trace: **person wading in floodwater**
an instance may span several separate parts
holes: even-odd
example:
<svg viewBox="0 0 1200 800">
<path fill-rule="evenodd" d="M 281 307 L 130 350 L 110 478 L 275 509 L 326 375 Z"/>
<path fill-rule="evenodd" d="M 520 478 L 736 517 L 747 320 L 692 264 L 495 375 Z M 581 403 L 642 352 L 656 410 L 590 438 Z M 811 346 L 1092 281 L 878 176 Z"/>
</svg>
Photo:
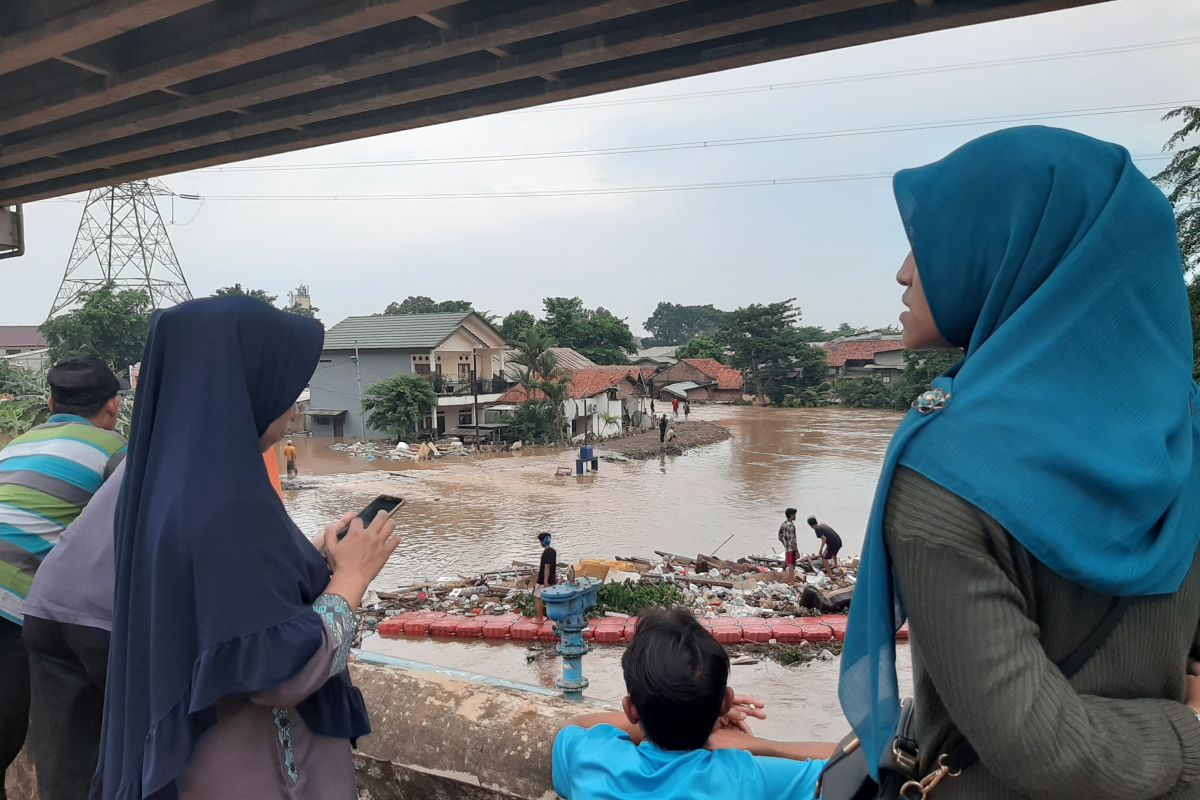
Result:
<svg viewBox="0 0 1200 800">
<path fill-rule="evenodd" d="M 917 775 L 936 784 L 930 800 L 1196 800 L 1200 795 L 1200 678 L 1186 674 L 1200 652 L 1200 390 L 1195 381 L 1192 325 L 1174 214 L 1164 194 L 1133 162 L 1126 148 L 1061 129 L 1022 126 L 982 136 L 932 164 L 896 173 L 892 187 L 911 251 L 896 276 L 903 289 L 903 345 L 910 350 L 961 348 L 965 355 L 917 398 L 889 444 L 869 522 L 841 661 L 840 702 L 871 768 L 894 749 L 900 708 L 895 659 L 897 625 L 907 617 L 911 629 Z"/>
<path fill-rule="evenodd" d="M 543 548 L 535 581 L 534 593 L 536 613 L 535 622 L 542 623 L 546 620 L 542 592 L 548 586 L 554 586 L 557 582 L 557 552 L 551 545 L 552 539 L 550 532 L 538 533 L 537 538 Z"/>
<path fill-rule="evenodd" d="M 659 420 L 660 440 L 660 444 L 665 444 L 668 425 L 668 420 L 666 414 L 664 413 Z"/>
<path fill-rule="evenodd" d="M 293 441 L 289 439 L 283 449 L 283 454 L 286 461 L 286 470 L 288 478 L 293 478 L 298 475 L 298 471 L 296 467 L 296 450 L 294 446 Z"/>
</svg>

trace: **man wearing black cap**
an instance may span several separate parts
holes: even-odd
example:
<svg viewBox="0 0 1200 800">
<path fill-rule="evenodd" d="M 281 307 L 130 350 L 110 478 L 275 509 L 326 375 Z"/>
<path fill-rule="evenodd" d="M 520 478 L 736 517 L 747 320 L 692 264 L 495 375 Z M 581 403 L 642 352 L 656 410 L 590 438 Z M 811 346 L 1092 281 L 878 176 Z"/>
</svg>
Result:
<svg viewBox="0 0 1200 800">
<path fill-rule="evenodd" d="M 23 746 L 28 722 L 30 685 L 27 657 L 22 641 L 23 605 L 39 565 L 57 542 L 62 531 L 76 518 L 125 456 L 126 441 L 114 432 L 120 408 L 119 382 L 108 367 L 93 357 L 62 362 L 51 369 L 47 377 L 51 392 L 48 404 L 51 414 L 47 422 L 19 436 L 0 451 L 0 666 L 0 785 L 4 772 Z"/>
</svg>

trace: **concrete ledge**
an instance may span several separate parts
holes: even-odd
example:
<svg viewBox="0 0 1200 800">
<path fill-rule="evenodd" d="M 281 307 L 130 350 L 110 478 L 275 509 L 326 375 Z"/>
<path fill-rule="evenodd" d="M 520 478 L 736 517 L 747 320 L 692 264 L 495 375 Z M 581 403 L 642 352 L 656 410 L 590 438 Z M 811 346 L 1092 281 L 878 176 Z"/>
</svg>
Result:
<svg viewBox="0 0 1200 800">
<path fill-rule="evenodd" d="M 355 758 L 360 800 L 492 800 L 500 798 L 550 800 L 556 796 L 552 790 L 550 747 L 552 732 L 568 718 L 602 706 L 572 703 L 550 691 L 417 663 L 364 654 L 351 667 L 354 680 L 362 691 L 371 717 L 373 735 L 361 740 Z M 37 800 L 36 783 L 28 758 L 23 753 L 9 771 L 6 784 L 9 800 Z"/>
</svg>

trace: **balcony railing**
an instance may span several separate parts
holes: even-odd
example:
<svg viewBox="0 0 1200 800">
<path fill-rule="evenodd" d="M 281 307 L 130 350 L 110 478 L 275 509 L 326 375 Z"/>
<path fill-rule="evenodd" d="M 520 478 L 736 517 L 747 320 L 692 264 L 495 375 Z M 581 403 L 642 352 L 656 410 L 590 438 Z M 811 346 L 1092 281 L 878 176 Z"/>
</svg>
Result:
<svg viewBox="0 0 1200 800">
<path fill-rule="evenodd" d="M 441 375 L 435 375 L 431 378 L 436 393 L 440 396 L 467 396 L 503 393 L 513 386 L 514 384 L 502 378 L 494 378 L 478 379 L 473 382 L 469 380 L 461 381 Z"/>
</svg>

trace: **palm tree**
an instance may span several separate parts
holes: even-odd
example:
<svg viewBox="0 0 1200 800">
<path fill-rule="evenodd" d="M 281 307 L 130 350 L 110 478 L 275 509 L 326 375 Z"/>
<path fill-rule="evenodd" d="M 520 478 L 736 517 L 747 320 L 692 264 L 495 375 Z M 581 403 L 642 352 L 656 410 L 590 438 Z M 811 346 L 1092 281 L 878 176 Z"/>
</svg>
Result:
<svg viewBox="0 0 1200 800">
<path fill-rule="evenodd" d="M 511 362 L 517 366 L 517 382 L 526 390 L 527 402 L 534 400 L 534 391 L 540 391 L 552 408 L 554 421 L 553 440 L 556 444 L 561 441 L 566 425 L 565 421 L 564 404 L 569 397 L 569 381 L 561 374 L 555 355 L 549 349 L 556 345 L 554 338 L 531 328 L 516 341 L 516 352 L 511 358 Z"/>
</svg>

